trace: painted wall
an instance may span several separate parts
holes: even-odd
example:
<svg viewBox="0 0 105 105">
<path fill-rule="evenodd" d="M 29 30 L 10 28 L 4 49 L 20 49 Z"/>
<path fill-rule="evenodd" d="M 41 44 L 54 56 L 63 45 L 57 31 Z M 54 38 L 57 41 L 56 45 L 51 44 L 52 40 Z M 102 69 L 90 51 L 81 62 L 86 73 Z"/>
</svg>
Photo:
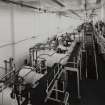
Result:
<svg viewBox="0 0 105 105">
<path fill-rule="evenodd" d="M 12 56 L 12 46 L 10 45 L 6 45 L 9 44 L 13 41 L 11 41 L 12 37 L 11 30 L 11 18 L 10 13 L 11 15 L 10 7 L 4 4 L 0 3 L 0 66 L 4 66 L 4 60 L 7 59 Z M 4 72 L 4 70 L 0 69 L 0 74 L 1 76 Z"/>
</svg>

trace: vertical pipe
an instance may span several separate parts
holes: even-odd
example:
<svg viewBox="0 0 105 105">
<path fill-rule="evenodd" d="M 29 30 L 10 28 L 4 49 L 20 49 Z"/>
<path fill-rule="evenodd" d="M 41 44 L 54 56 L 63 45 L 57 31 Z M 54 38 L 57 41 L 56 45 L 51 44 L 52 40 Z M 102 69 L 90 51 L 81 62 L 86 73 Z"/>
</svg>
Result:
<svg viewBox="0 0 105 105">
<path fill-rule="evenodd" d="M 31 99 L 30 101 L 31 97 L 31 94 L 29 90 L 28 95 L 28 104 L 26 105 L 31 105 Z"/>
<path fill-rule="evenodd" d="M 36 51 L 36 62 L 35 62 L 37 66 L 38 61 L 37 63 L 37 58 L 38 54 L 37 53 L 37 48 Z"/>
<path fill-rule="evenodd" d="M 0 105 L 3 105 L 3 85 L 4 85 L 1 81 L 0 84 L 0 92 L 1 90 L 0 99 Z"/>
<path fill-rule="evenodd" d="M 88 64 L 87 59 L 87 50 L 86 52 L 86 80 L 88 78 L 87 69 L 87 62 Z"/>
<path fill-rule="evenodd" d="M 75 56 L 74 59 L 74 68 L 77 68 L 75 67 L 76 65 Z"/>
<path fill-rule="evenodd" d="M 5 68 L 5 76 L 7 73 L 7 62 L 8 61 L 4 60 Z M 5 78 L 5 81 L 7 81 L 7 75 Z"/>
<path fill-rule="evenodd" d="M 81 50 L 80 57 L 80 79 L 82 80 L 81 74 L 81 70 L 82 62 L 82 52 Z"/>
<path fill-rule="evenodd" d="M 9 73 L 10 71 L 11 72 L 12 68 L 12 58 L 10 58 L 9 61 Z M 10 74 L 9 77 L 11 80 L 11 73 Z"/>
<path fill-rule="evenodd" d="M 21 95 L 22 91 L 22 88 L 20 83 L 19 86 L 19 100 L 21 104 L 22 100 L 22 93 Z"/>
<path fill-rule="evenodd" d="M 55 85 L 56 89 L 56 99 L 58 99 L 58 90 L 57 92 L 58 88 L 58 80 L 56 80 L 56 87 Z"/>
<path fill-rule="evenodd" d="M 15 90 L 14 84 L 14 82 L 12 86 L 12 90 L 13 94 L 12 92 L 12 98 L 15 99 L 15 92 L 14 88 Z"/>
<path fill-rule="evenodd" d="M 77 83 L 78 93 L 78 97 L 80 100 L 80 89 L 79 86 L 80 88 L 79 83 L 79 71 L 77 71 Z"/>
<path fill-rule="evenodd" d="M 48 79 L 47 77 L 47 89 L 46 93 L 48 94 L 48 88 L 49 84 Z"/>
<path fill-rule="evenodd" d="M 1 87 L 2 88 L 1 92 L 2 90 L 2 105 L 4 105 L 3 98 L 3 83 Z"/>
<path fill-rule="evenodd" d="M 33 52 L 32 54 L 32 49 L 29 49 L 30 61 L 30 65 L 33 66 L 33 61 L 31 60 L 33 60 L 32 56 Z"/>
<path fill-rule="evenodd" d="M 16 75 L 15 68 L 15 63 L 13 66 L 14 73 L 13 71 L 13 79 L 12 77 L 13 83 Z"/>
<path fill-rule="evenodd" d="M 31 53 L 31 49 L 29 49 L 29 58 L 30 66 L 32 66 L 32 58 Z"/>
<path fill-rule="evenodd" d="M 45 64 L 46 68 L 45 66 L 46 70 L 45 74 L 49 73 L 48 72 L 47 67 L 47 62 L 45 60 Z"/>
<path fill-rule="evenodd" d="M 34 61 L 35 63 L 34 58 L 34 49 L 32 49 L 32 66 L 34 66 Z"/>
</svg>

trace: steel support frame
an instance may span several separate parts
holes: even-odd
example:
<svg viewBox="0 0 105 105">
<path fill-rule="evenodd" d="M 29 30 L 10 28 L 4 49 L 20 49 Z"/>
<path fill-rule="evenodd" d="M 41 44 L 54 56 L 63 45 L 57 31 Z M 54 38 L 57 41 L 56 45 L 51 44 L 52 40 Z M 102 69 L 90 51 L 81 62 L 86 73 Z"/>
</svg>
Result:
<svg viewBox="0 0 105 105">
<path fill-rule="evenodd" d="M 62 91 L 58 89 L 58 82 L 63 73 L 66 80 L 66 71 L 61 67 L 58 68 L 58 72 L 57 73 L 54 73 L 54 77 L 51 82 L 47 85 L 46 93 L 47 93 L 47 97 L 45 98 L 45 102 L 47 102 L 48 99 L 52 100 L 52 101 L 61 102 L 64 103 L 65 105 L 70 105 L 68 104 L 68 99 L 69 99 L 69 92 L 67 97 L 67 99 L 65 99 L 66 100 L 66 102 L 65 101 L 63 102 L 61 100 L 58 99 L 58 92 L 60 92 L 60 93 L 65 93 L 65 86 L 64 85 L 67 85 L 65 84 L 65 80 L 63 81 L 63 90 Z M 51 98 L 51 95 L 54 90 L 56 92 L 56 97 L 55 98 Z M 49 88 L 52 85 L 53 81 L 55 81 L 51 89 L 49 90 Z M 61 68 L 62 70 L 60 71 Z M 59 64 L 58 64 L 59 67 Z M 58 76 L 56 77 L 56 76 Z M 59 71 L 60 71 L 60 72 Z M 49 90 L 49 91 L 48 90 Z M 67 94 L 67 93 L 66 94 Z"/>
</svg>

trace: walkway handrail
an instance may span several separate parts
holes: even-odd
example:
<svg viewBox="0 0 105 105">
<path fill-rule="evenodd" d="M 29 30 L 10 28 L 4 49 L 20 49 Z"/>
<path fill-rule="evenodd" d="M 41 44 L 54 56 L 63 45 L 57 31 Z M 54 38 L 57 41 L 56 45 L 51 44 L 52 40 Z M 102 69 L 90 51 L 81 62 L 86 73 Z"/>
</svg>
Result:
<svg viewBox="0 0 105 105">
<path fill-rule="evenodd" d="M 9 72 L 0 78 L 0 81 L 3 81 L 1 80 L 6 81 L 2 79 L 5 79 L 12 74 L 14 74 L 13 78 L 15 76 L 18 71 L 15 70 L 17 69 L 13 69 L 13 70 Z M 10 76 L 10 78 L 11 78 L 11 77 Z"/>
</svg>

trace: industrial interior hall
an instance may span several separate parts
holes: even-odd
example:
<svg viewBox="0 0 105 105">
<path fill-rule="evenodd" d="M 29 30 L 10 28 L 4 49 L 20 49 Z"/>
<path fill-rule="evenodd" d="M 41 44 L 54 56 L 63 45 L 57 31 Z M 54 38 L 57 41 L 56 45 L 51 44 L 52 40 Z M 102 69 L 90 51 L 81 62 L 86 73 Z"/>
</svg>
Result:
<svg viewBox="0 0 105 105">
<path fill-rule="evenodd" d="M 105 0 L 0 0 L 0 105 L 105 105 Z"/>
</svg>

